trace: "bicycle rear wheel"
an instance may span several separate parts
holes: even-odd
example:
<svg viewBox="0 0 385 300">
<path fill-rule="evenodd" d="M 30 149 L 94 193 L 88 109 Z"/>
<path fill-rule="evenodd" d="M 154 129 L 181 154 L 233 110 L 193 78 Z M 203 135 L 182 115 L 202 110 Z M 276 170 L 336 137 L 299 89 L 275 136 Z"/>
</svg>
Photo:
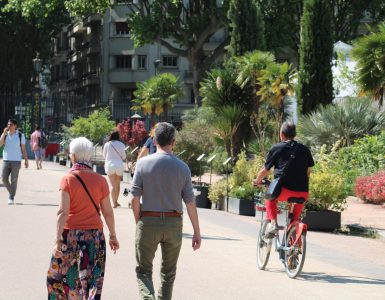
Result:
<svg viewBox="0 0 385 300">
<path fill-rule="evenodd" d="M 289 277 L 293 279 L 297 277 L 301 272 L 304 264 L 306 252 L 306 231 L 303 232 L 295 245 L 296 237 L 296 228 L 294 225 L 288 232 L 286 238 L 286 245 L 292 249 L 285 253 L 285 268 L 287 273 Z"/>
<path fill-rule="evenodd" d="M 266 239 L 265 236 L 266 229 L 269 222 L 268 220 L 264 220 L 261 224 L 261 226 L 258 237 L 257 250 L 257 263 L 258 269 L 263 270 L 264 270 L 267 264 L 269 259 L 272 242 L 273 239 Z"/>
</svg>

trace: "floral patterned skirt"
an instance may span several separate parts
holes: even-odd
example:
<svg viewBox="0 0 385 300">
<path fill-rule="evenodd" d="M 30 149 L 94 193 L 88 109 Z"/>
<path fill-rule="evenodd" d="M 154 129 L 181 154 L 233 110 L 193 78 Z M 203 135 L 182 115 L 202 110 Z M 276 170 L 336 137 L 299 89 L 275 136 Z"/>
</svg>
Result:
<svg viewBox="0 0 385 300">
<path fill-rule="evenodd" d="M 94 300 L 101 299 L 101 295 L 103 283 L 106 257 L 106 246 L 104 234 L 102 229 L 80 230 L 69 230 L 65 229 L 63 233 L 63 243 L 62 248 L 63 256 L 59 259 L 52 256 L 48 272 L 47 279 L 48 299 L 51 300 Z"/>
</svg>

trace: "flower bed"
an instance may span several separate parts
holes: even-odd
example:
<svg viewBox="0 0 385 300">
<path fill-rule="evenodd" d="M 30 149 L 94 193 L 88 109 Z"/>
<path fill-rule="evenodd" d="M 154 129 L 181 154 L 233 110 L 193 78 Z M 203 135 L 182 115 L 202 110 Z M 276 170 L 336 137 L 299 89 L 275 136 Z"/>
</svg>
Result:
<svg viewBox="0 0 385 300">
<path fill-rule="evenodd" d="M 357 178 L 355 185 L 355 195 L 365 201 L 377 204 L 385 203 L 385 171 L 380 171 L 370 176 L 366 176 Z"/>
</svg>

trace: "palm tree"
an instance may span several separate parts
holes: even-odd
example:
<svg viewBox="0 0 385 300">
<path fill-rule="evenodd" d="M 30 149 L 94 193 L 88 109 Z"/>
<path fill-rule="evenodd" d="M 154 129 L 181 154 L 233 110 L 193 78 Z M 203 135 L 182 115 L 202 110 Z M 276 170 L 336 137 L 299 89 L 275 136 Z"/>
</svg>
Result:
<svg viewBox="0 0 385 300">
<path fill-rule="evenodd" d="M 154 87 L 154 82 L 153 77 L 142 83 L 137 83 L 137 90 L 134 92 L 135 98 L 133 101 L 132 109 L 137 110 L 142 110 L 144 114 L 150 114 L 150 120 L 151 126 L 155 125 L 155 116 L 160 114 L 162 110 L 162 107 L 159 102 L 159 99 L 154 97 L 155 92 Z"/>
<path fill-rule="evenodd" d="M 250 118 L 250 125 L 255 135 L 255 136 L 259 137 L 256 128 L 255 130 L 255 125 L 258 121 L 259 109 L 259 104 L 260 98 L 257 94 L 260 88 L 260 86 L 258 82 L 258 78 L 262 75 L 262 71 L 270 64 L 274 62 L 274 58 L 273 54 L 256 50 L 256 51 L 246 53 L 246 54 L 240 57 L 236 58 L 238 65 L 238 75 L 235 83 L 239 84 L 243 88 L 249 83 L 251 83 L 253 87 L 253 91 L 252 93 L 254 97 L 253 103 L 253 107 Z"/>
<path fill-rule="evenodd" d="M 271 106 L 277 110 L 277 128 L 281 128 L 280 127 L 284 120 L 285 107 L 284 102 L 286 95 L 291 95 L 294 93 L 293 78 L 295 76 L 295 72 L 292 68 L 292 65 L 286 62 L 281 64 L 279 63 L 271 63 L 263 70 L 261 75 L 258 79 L 258 83 L 260 87 L 259 91 L 257 93 L 260 97 L 260 101 L 267 101 Z"/>
<path fill-rule="evenodd" d="M 358 81 L 361 87 L 362 91 L 371 96 L 382 105 L 384 100 L 385 76 L 385 23 L 378 25 L 378 32 L 372 32 L 368 35 L 359 38 L 352 49 L 352 57 L 356 60 L 357 64 Z"/>
<path fill-rule="evenodd" d="M 369 99 L 365 98 L 361 99 L 352 98 L 335 105 L 321 106 L 318 110 L 300 119 L 298 128 L 299 134 L 299 138 L 309 144 L 320 147 L 325 144 L 330 147 L 337 142 L 342 146 L 348 146 L 352 144 L 354 140 L 368 135 L 372 135 L 380 133 L 385 124 L 385 113 L 377 109 Z"/>
<path fill-rule="evenodd" d="M 223 140 L 225 147 L 229 157 L 235 157 L 240 152 L 234 147 L 236 146 L 235 135 L 239 127 L 244 119 L 244 110 L 238 105 L 227 105 L 218 111 L 218 115 L 217 119 L 213 122 L 214 133 Z"/>
<path fill-rule="evenodd" d="M 161 107 L 163 114 L 163 120 L 167 122 L 168 120 L 168 113 L 169 109 L 173 106 L 177 99 L 183 96 L 183 90 L 182 86 L 177 77 L 170 73 L 163 73 L 152 78 L 153 80 L 153 95 L 152 93 L 153 98 Z"/>
</svg>

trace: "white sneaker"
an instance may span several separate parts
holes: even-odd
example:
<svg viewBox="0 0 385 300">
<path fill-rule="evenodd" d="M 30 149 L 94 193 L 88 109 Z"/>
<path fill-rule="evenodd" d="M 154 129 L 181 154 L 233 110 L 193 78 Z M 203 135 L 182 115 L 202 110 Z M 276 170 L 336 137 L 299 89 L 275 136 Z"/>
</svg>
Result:
<svg viewBox="0 0 385 300">
<path fill-rule="evenodd" d="M 12 199 L 8 199 L 8 205 L 14 205 L 14 200 Z"/>
<path fill-rule="evenodd" d="M 279 227 L 278 229 L 278 224 L 276 222 L 273 222 L 269 223 L 269 224 L 265 233 L 265 237 L 268 238 L 272 238 L 278 233 Z"/>
</svg>

